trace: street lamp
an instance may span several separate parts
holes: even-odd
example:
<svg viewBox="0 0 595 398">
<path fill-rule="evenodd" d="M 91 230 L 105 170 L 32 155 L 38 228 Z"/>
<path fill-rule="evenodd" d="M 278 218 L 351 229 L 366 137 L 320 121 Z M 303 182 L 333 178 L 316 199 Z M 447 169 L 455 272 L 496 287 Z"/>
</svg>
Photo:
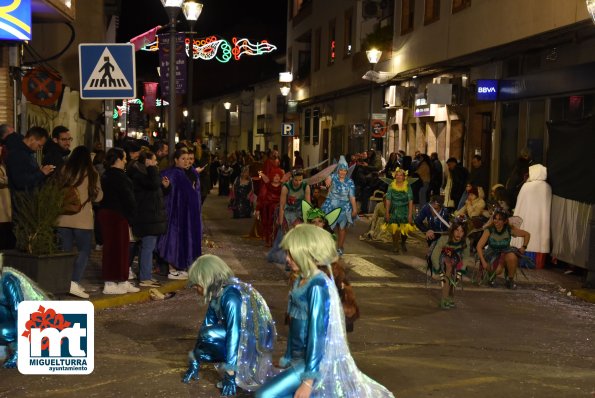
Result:
<svg viewBox="0 0 595 398">
<path fill-rule="evenodd" d="M 189 135 L 193 133 L 193 113 L 192 109 L 193 97 L 193 62 L 194 64 L 193 52 L 194 26 L 202 11 L 203 4 L 193 0 L 187 0 L 183 5 L 183 12 L 190 26 L 190 56 L 188 70 L 187 108 L 190 116 L 188 127 L 189 131 Z M 193 139 L 196 137 L 188 137 Z"/>
<path fill-rule="evenodd" d="M 161 119 L 159 115 L 157 115 L 154 117 L 156 124 L 157 122 L 157 131 L 158 131 L 160 135 L 161 133 L 161 126 L 160 121 Z"/>
<path fill-rule="evenodd" d="M 280 91 L 284 98 L 283 110 L 283 114 L 282 119 L 283 125 L 286 121 L 287 101 L 289 95 L 291 91 L 291 84 L 293 80 L 293 76 L 291 72 L 280 72 L 279 75 L 279 83 L 281 84 Z M 291 157 L 293 152 L 289 148 L 289 143 L 292 143 L 292 139 L 282 136 L 282 146 L 284 154 L 286 149 Z"/>
<path fill-rule="evenodd" d="M 169 148 L 174 148 L 175 148 L 176 122 L 176 75 L 175 71 L 176 59 L 176 31 L 177 17 L 181 9 L 184 0 L 161 0 L 162 3 L 169 18 L 169 103 L 169 119 L 168 142 Z M 170 161 L 173 161 L 174 150 L 170 149 Z"/>
<path fill-rule="evenodd" d="M 366 51 L 366 55 L 371 66 L 373 72 L 376 65 L 379 61 L 382 54 L 382 51 L 375 49 L 371 49 Z M 371 146 L 373 138 L 372 133 L 372 121 L 373 103 L 373 99 L 374 81 L 372 80 L 370 84 L 369 108 L 369 130 L 370 138 L 369 136 Z"/>
<path fill-rule="evenodd" d="M 226 102 L 223 104 L 226 111 L 226 122 L 225 143 L 225 148 L 224 152 L 227 160 L 228 139 L 230 130 L 230 112 L 231 104 L 230 102 Z"/>
</svg>

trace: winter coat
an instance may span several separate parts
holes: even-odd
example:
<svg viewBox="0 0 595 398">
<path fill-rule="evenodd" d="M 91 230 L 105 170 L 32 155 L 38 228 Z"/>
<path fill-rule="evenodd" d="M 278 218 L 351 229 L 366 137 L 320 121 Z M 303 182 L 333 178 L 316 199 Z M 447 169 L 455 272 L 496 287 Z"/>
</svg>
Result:
<svg viewBox="0 0 595 398">
<path fill-rule="evenodd" d="M 136 214 L 136 203 L 134 195 L 132 180 L 125 174 L 124 170 L 114 167 L 109 167 L 104 173 L 101 179 L 101 186 L 104 194 L 103 199 L 100 204 L 100 208 L 112 210 L 118 212 L 127 219 L 129 223 L 133 220 Z"/>
<path fill-rule="evenodd" d="M 162 187 L 161 176 L 157 166 L 151 166 L 147 167 L 143 164 L 139 162 L 134 162 L 127 170 L 127 175 L 132 181 L 137 210 L 135 215 L 132 220 L 132 231 L 135 236 L 140 237 L 165 234 L 167 228 L 167 215 L 165 210 Z"/>
</svg>

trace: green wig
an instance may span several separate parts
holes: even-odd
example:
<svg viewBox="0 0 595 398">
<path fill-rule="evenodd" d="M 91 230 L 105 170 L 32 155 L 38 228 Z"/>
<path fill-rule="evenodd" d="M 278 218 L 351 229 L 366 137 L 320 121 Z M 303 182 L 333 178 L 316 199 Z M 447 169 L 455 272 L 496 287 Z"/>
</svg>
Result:
<svg viewBox="0 0 595 398">
<path fill-rule="evenodd" d="M 318 265 L 327 265 L 333 262 L 337 256 L 335 242 L 330 234 L 323 229 L 311 224 L 300 224 L 293 228 L 286 234 L 281 243 L 281 248 L 287 251 L 299 268 L 301 273 L 304 278 L 308 278 L 318 271 Z"/>
<path fill-rule="evenodd" d="M 204 291 L 205 303 L 209 303 L 212 298 L 216 297 L 224 283 L 234 276 L 233 272 L 225 262 L 218 256 L 207 254 L 199 257 L 191 266 L 188 272 L 188 284 L 191 286 L 198 285 L 202 287 Z"/>
</svg>

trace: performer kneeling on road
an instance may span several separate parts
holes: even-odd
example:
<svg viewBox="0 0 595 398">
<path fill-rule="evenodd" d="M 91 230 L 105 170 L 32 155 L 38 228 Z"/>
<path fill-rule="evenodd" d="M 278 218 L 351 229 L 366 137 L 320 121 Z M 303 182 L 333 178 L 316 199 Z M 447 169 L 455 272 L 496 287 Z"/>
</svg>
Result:
<svg viewBox="0 0 595 398">
<path fill-rule="evenodd" d="M 195 347 L 189 354 L 189 367 L 182 380 L 186 384 L 192 379 L 199 379 L 198 373 L 201 361 L 223 363 L 219 370 L 224 371 L 222 383 L 218 383 L 218 387 L 222 389 L 222 396 L 236 395 L 236 385 L 247 391 L 253 391 L 259 388 L 266 380 L 274 375 L 274 369 L 272 365 L 272 354 L 276 337 L 275 326 L 267 304 L 259 293 L 251 286 L 235 278 L 232 271 L 222 259 L 213 255 L 203 255 L 194 262 L 189 271 L 189 284 L 195 287 L 199 295 L 203 296 L 208 309 L 198 335 Z"/>
<path fill-rule="evenodd" d="M 22 273 L 12 268 L 7 267 L 3 269 L 2 265 L 3 257 L 0 253 L 0 346 L 7 346 L 12 349 L 10 355 L 3 365 L 4 368 L 17 368 L 18 352 L 17 321 L 18 317 L 17 309 L 20 302 L 25 301 L 38 301 L 49 300 L 48 295 L 39 288 L 35 283 Z"/>
<path fill-rule="evenodd" d="M 280 246 L 287 251 L 287 260 L 292 270 L 299 273 L 289 297 L 289 332 L 286 352 L 279 362 L 285 370 L 265 383 L 256 393 L 257 398 L 279 398 L 283 397 L 305 398 L 322 396 L 327 397 L 380 398 L 394 396 L 388 390 L 365 375 L 357 368 L 348 348 L 342 306 L 335 284 L 318 268 L 318 264 L 331 264 L 337 257 L 335 243 L 331 235 L 323 229 L 313 225 L 301 224 L 289 231 Z"/>
</svg>

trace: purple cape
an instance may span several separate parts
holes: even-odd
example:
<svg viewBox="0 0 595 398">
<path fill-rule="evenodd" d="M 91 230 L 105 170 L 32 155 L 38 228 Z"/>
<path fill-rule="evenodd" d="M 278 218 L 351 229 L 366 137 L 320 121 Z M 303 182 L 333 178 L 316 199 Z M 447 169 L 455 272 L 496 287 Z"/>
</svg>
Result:
<svg viewBox="0 0 595 398">
<path fill-rule="evenodd" d="M 165 197 L 165 205 L 168 216 L 168 225 L 167 232 L 158 238 L 157 249 L 160 256 L 178 269 L 185 270 L 190 266 L 195 259 L 201 255 L 201 247 L 202 235 L 200 182 L 198 173 L 192 168 L 192 172 L 196 175 L 196 184 L 194 188 L 182 169 L 173 167 L 163 171 L 161 175 L 167 177 L 170 181 L 170 191 Z"/>
</svg>

